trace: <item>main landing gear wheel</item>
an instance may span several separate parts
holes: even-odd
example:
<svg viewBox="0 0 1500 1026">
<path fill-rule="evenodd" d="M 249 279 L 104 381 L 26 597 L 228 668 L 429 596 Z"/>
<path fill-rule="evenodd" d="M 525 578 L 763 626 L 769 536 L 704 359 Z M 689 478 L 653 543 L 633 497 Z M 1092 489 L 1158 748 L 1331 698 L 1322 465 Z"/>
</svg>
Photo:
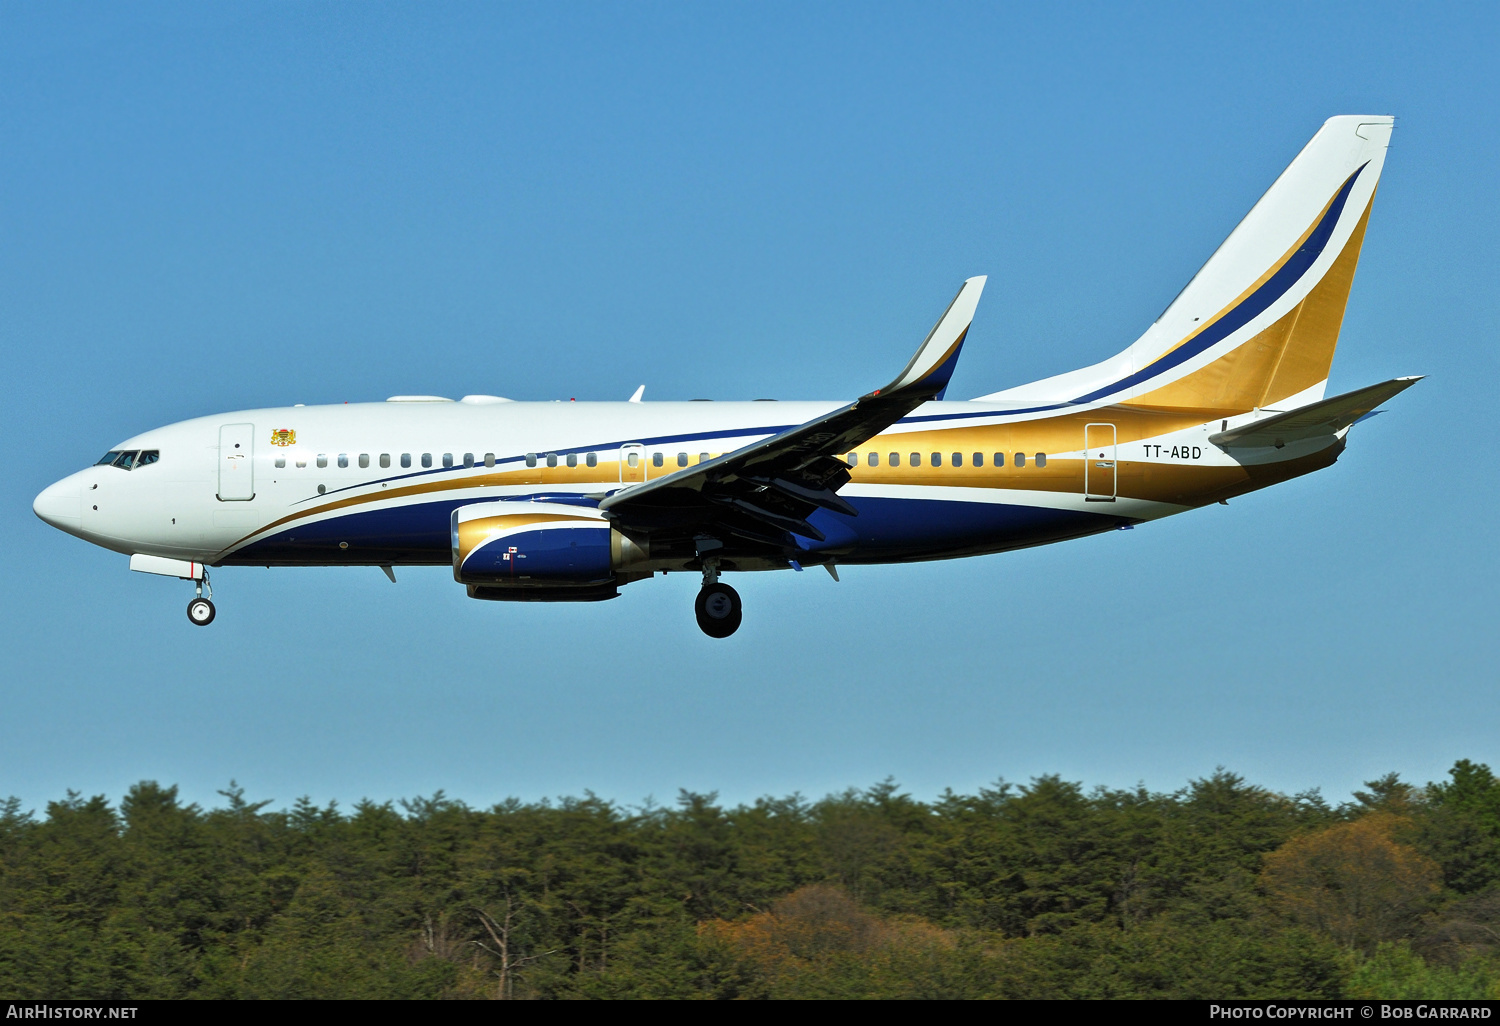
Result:
<svg viewBox="0 0 1500 1026">
<path fill-rule="evenodd" d="M 706 635 L 716 638 L 725 638 L 731 635 L 739 628 L 742 618 L 742 602 L 736 590 L 726 584 L 714 583 L 703 587 L 695 601 L 695 611 L 698 624 Z"/>
<path fill-rule="evenodd" d="M 201 597 L 197 597 L 188 604 L 187 613 L 189 620 L 194 624 L 200 626 L 206 626 L 214 620 L 216 613 L 215 607 L 211 600 Z"/>
</svg>

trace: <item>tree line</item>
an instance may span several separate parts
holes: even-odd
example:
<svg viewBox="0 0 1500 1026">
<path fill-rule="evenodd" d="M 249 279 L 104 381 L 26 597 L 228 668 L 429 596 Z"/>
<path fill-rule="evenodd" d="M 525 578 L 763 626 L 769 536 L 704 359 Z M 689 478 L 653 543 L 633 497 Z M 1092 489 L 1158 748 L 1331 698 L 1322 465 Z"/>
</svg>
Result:
<svg viewBox="0 0 1500 1026">
<path fill-rule="evenodd" d="M 1500 783 L 1487 766 L 1463 760 L 1441 781 L 1417 788 L 1391 773 L 1336 807 L 1315 792 L 1284 796 L 1223 770 L 1170 793 L 1085 787 L 1052 775 L 919 802 L 890 781 L 812 801 L 795 796 L 724 808 L 713 795 L 683 792 L 672 806 L 626 807 L 594 796 L 475 809 L 445 797 L 321 807 L 305 799 L 277 812 L 232 784 L 212 810 L 181 802 L 176 788 L 142 781 L 117 803 L 73 793 L 37 814 L 13 798 L 0 803 L 0 996 L 31 999 L 355 997 L 387 998 L 1138 997 L 1500 997 Z"/>
</svg>

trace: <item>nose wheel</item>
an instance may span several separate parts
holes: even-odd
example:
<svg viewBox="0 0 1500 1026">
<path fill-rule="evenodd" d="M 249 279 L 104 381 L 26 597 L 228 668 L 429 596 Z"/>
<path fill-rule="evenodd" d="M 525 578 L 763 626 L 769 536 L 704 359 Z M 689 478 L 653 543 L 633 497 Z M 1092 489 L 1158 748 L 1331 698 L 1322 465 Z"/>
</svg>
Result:
<svg viewBox="0 0 1500 1026">
<path fill-rule="evenodd" d="M 194 625 L 201 626 L 206 626 L 212 622 L 216 615 L 216 608 L 211 600 L 212 588 L 205 568 L 201 579 L 196 582 L 196 596 L 187 606 L 187 616 Z M 204 593 L 206 585 L 208 590 L 208 597 Z"/>
<path fill-rule="evenodd" d="M 726 584 L 714 583 L 703 586 L 694 604 L 698 624 L 705 634 L 714 638 L 727 638 L 739 628 L 742 618 L 742 602 L 736 590 Z"/>
<path fill-rule="evenodd" d="M 200 626 L 206 626 L 214 620 L 216 613 L 215 607 L 210 599 L 199 597 L 191 601 L 187 608 L 187 614 L 190 621 L 194 624 Z"/>
</svg>

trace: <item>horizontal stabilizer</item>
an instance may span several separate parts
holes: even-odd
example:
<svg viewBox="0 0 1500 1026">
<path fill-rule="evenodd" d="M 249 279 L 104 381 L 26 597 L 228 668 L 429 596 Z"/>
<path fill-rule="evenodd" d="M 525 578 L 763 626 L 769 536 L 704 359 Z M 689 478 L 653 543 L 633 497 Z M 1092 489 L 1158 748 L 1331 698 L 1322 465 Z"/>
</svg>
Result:
<svg viewBox="0 0 1500 1026">
<path fill-rule="evenodd" d="M 1371 413 L 1375 408 L 1420 380 L 1421 375 L 1399 378 L 1320 401 L 1298 409 L 1254 421 L 1210 436 L 1209 442 L 1222 448 L 1281 447 L 1291 442 L 1334 435 Z"/>
</svg>

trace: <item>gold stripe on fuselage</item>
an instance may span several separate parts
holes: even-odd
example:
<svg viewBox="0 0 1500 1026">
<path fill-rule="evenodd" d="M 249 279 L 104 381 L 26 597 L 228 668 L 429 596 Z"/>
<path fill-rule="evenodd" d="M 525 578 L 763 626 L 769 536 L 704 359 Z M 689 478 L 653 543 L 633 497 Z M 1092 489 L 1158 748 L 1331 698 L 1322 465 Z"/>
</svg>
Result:
<svg viewBox="0 0 1500 1026">
<path fill-rule="evenodd" d="M 962 425 L 879 435 L 858 447 L 859 464 L 850 468 L 852 483 L 871 485 L 908 485 L 972 487 L 1084 494 L 1084 459 L 1056 456 L 1083 450 L 1085 424 L 1113 423 L 1119 445 L 1174 433 L 1213 420 L 1218 411 L 1150 408 L 1130 404 L 1019 422 L 976 426 Z M 604 489 L 618 488 L 620 461 L 600 460 L 597 467 L 524 467 L 475 473 L 451 472 L 457 476 L 394 487 L 375 487 L 284 516 L 236 541 L 225 553 L 252 539 L 295 522 L 337 511 L 397 499 L 428 497 L 459 490 L 530 485 L 542 488 Z M 1118 496 L 1190 506 L 1205 504 L 1280 480 L 1273 464 L 1257 468 L 1116 460 Z M 651 481 L 683 469 L 651 467 L 646 468 Z M 1302 461 L 1293 461 L 1284 477 L 1298 476 L 1308 469 L 1289 469 Z M 1035 466 L 1035 453 L 1047 454 L 1046 466 Z M 1015 466 L 1015 453 L 1025 453 L 1027 466 Z M 656 449 L 675 461 L 675 446 Z M 868 453 L 878 454 L 880 466 L 868 466 Z M 890 453 L 899 453 L 901 466 L 889 466 Z M 931 453 L 940 453 L 943 466 L 931 466 Z M 1005 453 L 1004 466 L 993 465 L 996 452 Z M 973 466 L 975 452 L 983 454 L 985 466 Z M 919 453 L 922 466 L 910 466 L 911 453 Z M 962 454 L 963 466 L 952 466 L 954 452 Z M 690 466 L 699 462 L 699 454 L 689 454 Z"/>
</svg>

